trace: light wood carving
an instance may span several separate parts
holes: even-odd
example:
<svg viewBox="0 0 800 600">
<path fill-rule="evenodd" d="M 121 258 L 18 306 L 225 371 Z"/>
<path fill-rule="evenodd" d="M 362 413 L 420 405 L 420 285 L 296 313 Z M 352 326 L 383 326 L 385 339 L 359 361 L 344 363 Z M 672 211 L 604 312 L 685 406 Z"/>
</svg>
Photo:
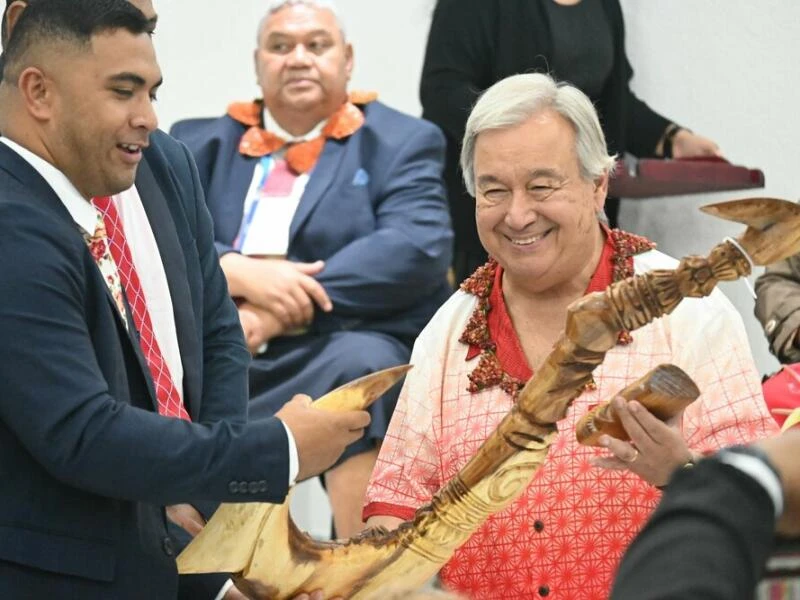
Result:
<svg viewBox="0 0 800 600">
<path fill-rule="evenodd" d="M 632 331 L 674 310 L 682 298 L 707 296 L 719 281 L 729 281 L 750 274 L 751 261 L 758 265 L 800 252 L 800 212 L 794 204 L 779 200 L 760 198 L 714 205 L 704 210 L 722 217 L 747 223 L 749 229 L 735 241 L 726 241 L 715 247 L 707 258 L 688 256 L 673 270 L 658 270 L 611 285 L 606 291 L 585 296 L 569 306 L 565 331 L 546 360 L 520 393 L 517 403 L 485 442 L 475 457 L 435 495 L 430 504 L 418 510 L 413 520 L 392 531 L 372 530 L 346 541 L 316 542 L 296 528 L 288 513 L 288 503 L 280 506 L 259 504 L 224 505 L 177 561 L 181 573 L 234 572 L 237 587 L 251 598 L 259 600 L 291 598 L 299 593 L 322 589 L 326 596 L 362 599 L 388 586 L 418 587 L 432 576 L 492 513 L 502 510 L 524 490 L 545 458 L 549 446 L 556 435 L 556 422 L 564 417 L 569 406 L 591 380 L 591 374 L 624 331 Z M 653 386 L 652 376 L 639 388 L 639 392 Z"/>
<path fill-rule="evenodd" d="M 270 517 L 274 523 L 276 517 L 284 514 L 288 520 L 289 498 L 281 505 L 262 503 L 222 504 L 200 534 L 178 557 L 178 565 L 181 573 L 204 573 L 211 572 L 242 573 L 258 550 L 271 543 L 262 530 Z M 364 376 L 337 388 L 315 401 L 312 405 L 322 410 L 339 411 L 365 409 L 400 380 L 413 366 L 401 365 Z M 294 524 L 284 523 L 280 529 L 294 528 Z M 290 539 L 284 535 L 283 540 Z"/>
<path fill-rule="evenodd" d="M 700 391 L 688 375 L 679 367 L 672 365 L 660 365 L 617 394 L 628 401 L 635 399 L 643 405 L 652 414 L 663 421 L 674 417 L 700 396 Z M 621 440 L 629 440 L 630 438 L 611 402 L 605 402 L 582 417 L 576 426 L 576 437 L 581 444 L 598 446 L 601 435 L 606 434 Z"/>
</svg>

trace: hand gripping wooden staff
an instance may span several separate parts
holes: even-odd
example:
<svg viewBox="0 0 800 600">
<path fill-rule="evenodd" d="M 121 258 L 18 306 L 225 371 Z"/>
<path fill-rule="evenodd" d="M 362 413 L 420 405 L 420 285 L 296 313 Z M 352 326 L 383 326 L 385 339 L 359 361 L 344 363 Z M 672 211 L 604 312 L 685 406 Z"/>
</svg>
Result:
<svg viewBox="0 0 800 600">
<path fill-rule="evenodd" d="M 569 406 L 591 379 L 591 374 L 624 331 L 632 331 L 674 310 L 682 298 L 707 296 L 719 281 L 730 281 L 750 274 L 752 265 L 764 265 L 800 252 L 800 207 L 788 201 L 766 198 L 754 198 L 705 206 L 704 212 L 749 225 L 743 235 L 715 246 L 707 258 L 691 256 L 683 259 L 675 270 L 657 270 L 613 284 L 605 291 L 584 296 L 569 307 L 565 331 L 546 360 L 520 393 L 517 403 L 466 466 L 407 522 L 394 531 L 370 530 L 346 541 L 318 542 L 298 530 L 288 514 L 288 504 L 224 504 L 178 559 L 180 573 L 234 572 L 237 587 L 251 598 L 261 600 L 291 598 L 299 593 L 322 589 L 326 596 L 363 599 L 386 586 L 418 587 L 428 580 L 491 514 L 503 509 L 524 490 L 546 457 L 547 451 L 557 432 L 555 423 L 564 417 Z M 678 395 L 691 395 L 693 383 L 677 369 L 657 370 L 662 383 L 668 378 L 670 385 L 635 385 L 629 399 L 656 387 Z"/>
</svg>

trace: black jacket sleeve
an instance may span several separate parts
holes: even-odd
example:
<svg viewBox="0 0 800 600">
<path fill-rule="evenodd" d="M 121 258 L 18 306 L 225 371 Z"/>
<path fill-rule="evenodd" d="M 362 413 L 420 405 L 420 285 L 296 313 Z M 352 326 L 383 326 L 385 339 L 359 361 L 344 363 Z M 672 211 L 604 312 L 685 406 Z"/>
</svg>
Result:
<svg viewBox="0 0 800 600">
<path fill-rule="evenodd" d="M 604 128 L 606 135 L 615 151 L 626 151 L 638 157 L 647 157 L 654 156 L 656 147 L 665 130 L 671 121 L 655 111 L 650 106 L 635 95 L 629 85 L 634 75 L 625 47 L 625 26 L 622 11 L 618 0 L 605 0 L 604 4 L 614 36 L 615 66 L 599 104 L 604 105 L 606 121 Z"/>
<path fill-rule="evenodd" d="M 775 518 L 772 500 L 760 484 L 735 468 L 711 458 L 698 464 L 694 469 L 678 471 L 667 489 L 660 505 L 648 523 L 626 552 L 619 569 L 611 596 L 611 600 L 685 600 L 691 598 L 710 600 L 751 600 L 767 559 L 773 547 Z"/>
</svg>

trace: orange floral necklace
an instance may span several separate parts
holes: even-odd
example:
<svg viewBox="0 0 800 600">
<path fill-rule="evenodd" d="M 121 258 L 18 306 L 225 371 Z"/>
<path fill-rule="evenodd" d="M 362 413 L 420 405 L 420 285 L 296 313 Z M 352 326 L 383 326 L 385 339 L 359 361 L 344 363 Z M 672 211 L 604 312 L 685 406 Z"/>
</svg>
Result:
<svg viewBox="0 0 800 600">
<path fill-rule="evenodd" d="M 251 157 L 262 157 L 277 151 L 288 145 L 285 157 L 287 164 L 296 173 L 306 173 L 314 167 L 321 153 L 327 139 L 343 139 L 353 134 L 363 125 L 365 118 L 358 105 L 365 105 L 377 99 L 377 93 L 353 91 L 345 103 L 329 117 L 319 136 L 312 139 L 291 144 L 277 135 L 263 128 L 262 120 L 263 110 L 263 100 L 256 100 L 252 102 L 234 103 L 229 106 L 227 113 L 231 118 L 248 127 L 240 141 L 238 150 L 241 154 Z"/>
<path fill-rule="evenodd" d="M 469 375 L 468 392 L 475 393 L 497 386 L 515 399 L 526 382 L 525 373 L 532 374 L 519 348 L 518 340 L 503 338 L 494 330 L 500 319 L 507 319 L 502 292 L 495 286 L 502 274 L 502 269 L 494 259 L 490 260 L 461 284 L 461 290 L 477 297 L 478 303 L 459 341 L 469 346 L 466 361 L 480 355 L 479 363 Z M 613 283 L 634 275 L 634 256 L 654 248 L 655 244 L 643 237 L 616 229 L 606 230 L 606 241 L 600 263 L 586 292 L 601 291 Z M 633 340 L 630 332 L 622 331 L 617 344 L 624 345 L 630 344 Z M 496 319 L 489 318 L 493 303 L 497 305 L 499 312 Z M 511 332 L 508 337 L 515 336 L 510 323 L 502 330 Z M 498 337 L 502 348 L 498 353 Z"/>
</svg>

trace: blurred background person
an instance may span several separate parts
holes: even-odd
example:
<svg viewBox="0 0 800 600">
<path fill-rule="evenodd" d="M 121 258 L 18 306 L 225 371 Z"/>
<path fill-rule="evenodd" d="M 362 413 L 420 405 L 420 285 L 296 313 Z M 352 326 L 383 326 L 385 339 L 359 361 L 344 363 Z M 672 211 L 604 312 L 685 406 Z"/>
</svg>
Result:
<svg viewBox="0 0 800 600">
<path fill-rule="evenodd" d="M 783 426 L 792 411 L 800 407 L 800 371 L 795 363 L 800 362 L 800 255 L 796 255 L 767 267 L 757 279 L 755 285 L 756 294 L 755 314 L 762 326 L 771 352 L 783 366 L 781 370 L 766 378 L 763 385 L 764 396 L 770 410 L 779 425 Z"/>
<path fill-rule="evenodd" d="M 783 364 L 800 362 L 800 255 L 796 255 L 768 267 L 756 281 L 755 287 L 756 293 L 755 313 L 764 330 L 769 342 L 771 351 Z"/>
</svg>

